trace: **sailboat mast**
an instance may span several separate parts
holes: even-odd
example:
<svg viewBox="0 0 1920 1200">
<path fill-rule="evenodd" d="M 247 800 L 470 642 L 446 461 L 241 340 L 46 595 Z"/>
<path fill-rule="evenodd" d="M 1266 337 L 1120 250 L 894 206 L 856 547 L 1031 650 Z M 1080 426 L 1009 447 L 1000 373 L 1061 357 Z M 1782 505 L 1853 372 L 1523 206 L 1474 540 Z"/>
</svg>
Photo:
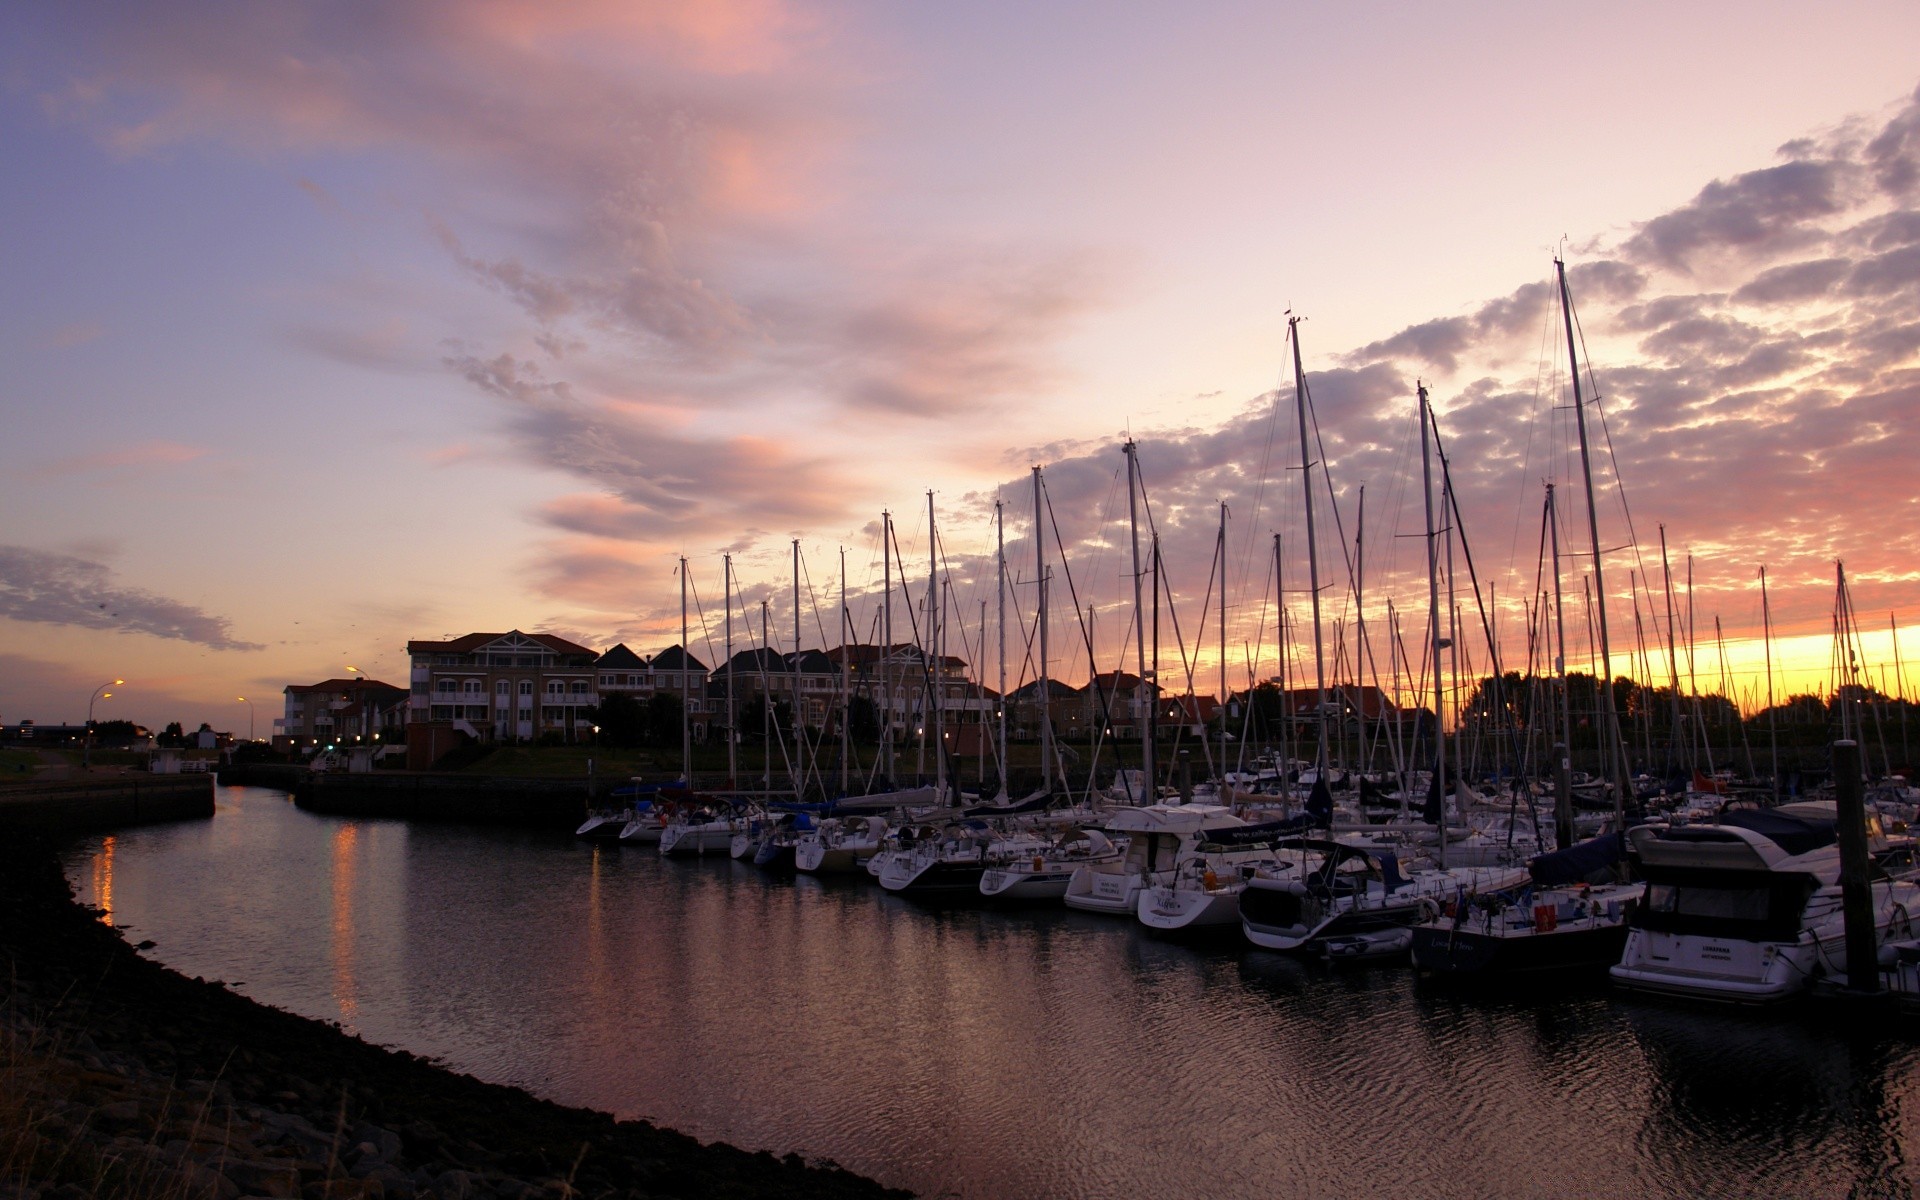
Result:
<svg viewBox="0 0 1920 1200">
<path fill-rule="evenodd" d="M 1602 732 L 1615 781 L 1615 827 L 1624 828 L 1625 803 L 1631 788 L 1618 722 L 1613 679 L 1603 571 L 1603 549 L 1599 535 L 1590 453 L 1570 297 L 1564 262 L 1556 257 L 1555 263 L 1569 357 L 1569 365 L 1593 559 L 1593 580 L 1601 662 Z"/>
<path fill-rule="evenodd" d="M 1144 711 L 1137 711 L 1148 687 L 1147 662 L 1147 632 L 1144 621 L 1143 582 L 1138 516 L 1138 481 L 1137 446 L 1130 438 L 1123 447 L 1128 469 L 1129 512 L 1134 602 L 1134 621 L 1137 668 L 1139 681 L 1134 716 L 1139 725 L 1141 736 L 1143 786 L 1143 802 L 1151 803 L 1154 797 L 1155 764 L 1150 725 Z"/>
<path fill-rule="evenodd" d="M 1042 530 L 1043 507 L 1041 466 L 1032 467 L 1033 501 L 1033 534 L 1035 550 L 1038 597 L 1037 615 L 1039 654 L 1037 674 L 1042 776 L 1042 789 L 1051 793 L 1053 776 L 1053 754 L 1051 712 L 1051 687 L 1049 678 L 1048 599 L 1048 579 Z"/>
<path fill-rule="evenodd" d="M 841 740 L 839 792 L 843 796 L 848 795 L 851 748 L 850 721 L 851 699 L 851 679 L 848 647 L 851 619 L 847 599 L 846 572 L 846 552 L 843 546 L 839 551 L 840 567 L 840 595 L 839 632 L 842 642 L 839 655 L 841 664 L 840 726 Z"/>
<path fill-rule="evenodd" d="M 1324 646 L 1313 497 L 1311 450 L 1303 367 L 1297 328 L 1300 318 L 1290 316 L 1288 322 L 1296 388 L 1296 405 L 1301 443 L 1305 522 L 1308 546 L 1309 583 L 1314 633 L 1316 692 L 1316 723 L 1318 734 L 1316 767 L 1320 776 L 1325 777 L 1330 761 L 1326 715 L 1327 700 L 1324 658 Z"/>
<path fill-rule="evenodd" d="M 1007 785 L 1008 776 L 1006 712 L 1007 705 L 1006 678 L 1006 562 L 1004 540 L 1004 503 L 996 498 L 995 509 L 996 523 L 997 617 L 998 659 L 997 706 L 997 773 L 1003 790 Z"/>
<path fill-rule="evenodd" d="M 799 540 L 792 539 L 792 592 L 794 615 L 794 648 L 791 661 L 790 686 L 792 724 L 799 772 L 796 788 L 796 801 L 804 801 L 804 792 L 810 778 L 801 691 L 802 648 L 801 635 L 800 556 Z"/>
<path fill-rule="evenodd" d="M 1226 526 L 1228 507 L 1225 501 L 1221 501 L 1217 551 L 1220 564 L 1219 631 L 1218 629 L 1220 698 L 1217 713 L 1220 724 L 1220 751 L 1216 779 L 1216 796 L 1222 799 L 1226 796 L 1227 744 L 1227 710 L 1229 699 L 1226 623 L 1227 604 L 1226 593 L 1227 565 Z"/>
<path fill-rule="evenodd" d="M 1555 644 L 1555 671 L 1560 694 L 1561 752 L 1556 763 L 1556 818 L 1557 848 L 1563 849 L 1573 845 L 1573 817 L 1570 791 L 1570 757 L 1572 745 L 1571 697 L 1567 679 L 1564 607 L 1554 483 L 1545 484 L 1546 504 L 1553 572 Z M 1569 786 L 1560 786 L 1563 779 Z"/>
<path fill-rule="evenodd" d="M 882 709 L 881 734 L 883 768 L 889 787 L 896 786 L 893 735 L 894 710 L 893 679 L 890 663 L 893 647 L 892 618 L 891 521 L 890 512 L 883 510 L 883 593 L 882 642 L 877 664 L 880 669 L 882 692 Z"/>
<path fill-rule="evenodd" d="M 681 673 L 682 709 L 681 717 L 682 731 L 682 778 L 691 788 L 691 751 L 690 696 L 691 657 L 688 634 L 687 581 L 687 560 L 683 554 L 679 559 L 680 587 L 681 648 L 682 654 Z"/>
<path fill-rule="evenodd" d="M 1446 738 L 1444 724 L 1444 671 L 1441 652 L 1449 639 L 1443 638 L 1440 620 L 1438 535 L 1435 520 L 1430 442 L 1430 417 L 1428 392 L 1423 383 L 1416 383 L 1421 434 L 1423 481 L 1423 502 L 1425 511 L 1429 597 L 1428 617 L 1434 705 L 1432 794 L 1440 799 L 1434 819 L 1440 834 L 1441 864 L 1445 867 Z"/>
<path fill-rule="evenodd" d="M 933 491 L 927 492 L 929 529 L 928 648 L 932 656 L 929 678 L 932 690 L 932 744 L 935 757 L 936 793 L 945 803 L 946 765 L 943 736 L 943 706 L 942 701 L 940 643 L 942 597 L 938 580 L 938 544 Z"/>
<path fill-rule="evenodd" d="M 734 693 L 733 630 L 731 605 L 732 583 L 731 554 L 723 555 L 723 585 L 725 612 L 725 640 L 727 660 L 726 687 L 728 758 L 728 788 L 737 787 L 737 710 Z"/>
</svg>

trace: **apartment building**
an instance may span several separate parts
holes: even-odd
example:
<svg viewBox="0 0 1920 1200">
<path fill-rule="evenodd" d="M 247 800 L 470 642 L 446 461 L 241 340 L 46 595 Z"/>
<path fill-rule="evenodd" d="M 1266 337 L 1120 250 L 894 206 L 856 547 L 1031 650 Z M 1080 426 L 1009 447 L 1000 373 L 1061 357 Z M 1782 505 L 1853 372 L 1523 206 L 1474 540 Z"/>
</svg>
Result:
<svg viewBox="0 0 1920 1200">
<path fill-rule="evenodd" d="M 330 745 L 358 737 L 363 744 L 399 736 L 399 727 L 408 715 L 409 689 L 358 676 L 328 679 L 315 684 L 289 685 L 283 688 L 283 715 L 273 721 L 272 743 L 276 750 L 286 751 Z"/>
<path fill-rule="evenodd" d="M 597 705 L 598 652 L 554 635 L 512 631 L 505 633 L 472 633 L 447 641 L 413 640 L 406 645 L 411 662 L 410 715 L 411 722 L 446 722 L 476 738 L 487 740 L 531 740 L 550 733 L 569 741 L 587 738 L 592 723 L 587 711 Z"/>
</svg>

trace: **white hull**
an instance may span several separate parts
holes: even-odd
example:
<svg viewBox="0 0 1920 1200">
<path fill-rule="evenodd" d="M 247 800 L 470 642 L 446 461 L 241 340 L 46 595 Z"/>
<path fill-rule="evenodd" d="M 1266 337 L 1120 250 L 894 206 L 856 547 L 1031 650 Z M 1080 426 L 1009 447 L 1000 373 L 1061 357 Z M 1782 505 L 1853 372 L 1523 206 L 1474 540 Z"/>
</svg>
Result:
<svg viewBox="0 0 1920 1200">
<path fill-rule="evenodd" d="M 660 841 L 664 827 L 656 814 L 648 813 L 630 820 L 620 833 L 619 840 L 624 843 L 648 845 L 657 845 Z"/>
<path fill-rule="evenodd" d="M 981 877 L 979 889 L 984 898 L 1038 902 L 1057 901 L 1063 899 L 1074 876 L 1073 871 L 1063 866 L 1034 871 L 1030 869 L 1001 868 L 989 869 Z"/>
<path fill-rule="evenodd" d="M 1062 899 L 1067 906 L 1076 910 L 1124 916 L 1135 916 L 1144 879 L 1142 873 L 1131 871 L 1109 871 L 1083 865 L 1076 870 Z"/>
<path fill-rule="evenodd" d="M 1240 881 L 1222 881 L 1216 888 L 1159 886 L 1142 889 L 1136 907 L 1136 918 L 1147 928 L 1166 933 L 1177 933 L 1237 925 L 1239 920 Z"/>
<path fill-rule="evenodd" d="M 660 852 L 665 857 L 690 857 L 729 853 L 735 832 L 731 823 L 722 821 L 698 825 L 671 825 L 664 830 L 659 838 Z"/>
</svg>

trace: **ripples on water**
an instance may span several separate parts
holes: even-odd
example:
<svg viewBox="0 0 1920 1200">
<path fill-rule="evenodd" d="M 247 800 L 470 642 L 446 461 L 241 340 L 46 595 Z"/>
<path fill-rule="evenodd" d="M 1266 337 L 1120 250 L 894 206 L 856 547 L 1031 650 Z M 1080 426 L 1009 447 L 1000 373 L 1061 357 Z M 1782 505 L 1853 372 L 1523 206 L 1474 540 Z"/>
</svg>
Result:
<svg viewBox="0 0 1920 1200">
<path fill-rule="evenodd" d="M 1910 1043 L 1842 1030 L 1840 1012 L 1753 1015 L 1616 1000 L 1601 985 L 1505 998 L 1432 989 L 1403 969 L 1335 970 L 1233 945 L 1199 949 L 1156 941 L 1127 922 L 1071 912 L 929 912 L 864 884 L 772 879 L 729 859 L 665 863 L 647 849 L 589 846 L 558 835 L 311 817 L 275 791 L 226 788 L 213 821 L 130 831 L 83 845 L 69 864 L 82 896 L 159 945 L 153 954 L 184 973 L 229 980 L 246 995 L 561 1101 L 655 1120 L 707 1139 L 825 1158 L 926 1196 L 1003 1197 L 1769 1195 L 1907 1194 L 1916 1175 L 1905 1149 L 1920 1144 L 1920 1057 Z"/>
</svg>

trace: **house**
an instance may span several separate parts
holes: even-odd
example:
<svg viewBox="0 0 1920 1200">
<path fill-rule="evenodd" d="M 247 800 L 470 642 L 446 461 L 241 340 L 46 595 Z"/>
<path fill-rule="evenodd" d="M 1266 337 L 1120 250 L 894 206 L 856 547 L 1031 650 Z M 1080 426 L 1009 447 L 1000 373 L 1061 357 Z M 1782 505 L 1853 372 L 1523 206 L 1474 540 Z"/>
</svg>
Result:
<svg viewBox="0 0 1920 1200">
<path fill-rule="evenodd" d="M 360 739 L 363 743 L 400 738 L 408 711 L 409 693 L 406 688 L 358 676 L 328 679 L 314 684 L 292 684 L 283 688 L 283 716 L 273 720 L 272 745 L 277 751 L 290 752 Z"/>
<path fill-rule="evenodd" d="M 528 740 L 551 734 L 570 742 L 588 738 L 592 724 L 589 711 L 598 705 L 597 666 L 601 654 L 556 635 L 513 631 L 502 633 L 472 633 L 446 641 L 416 640 L 406 643 L 411 663 L 409 724 L 446 723 L 476 739 L 497 741 Z"/>
</svg>

